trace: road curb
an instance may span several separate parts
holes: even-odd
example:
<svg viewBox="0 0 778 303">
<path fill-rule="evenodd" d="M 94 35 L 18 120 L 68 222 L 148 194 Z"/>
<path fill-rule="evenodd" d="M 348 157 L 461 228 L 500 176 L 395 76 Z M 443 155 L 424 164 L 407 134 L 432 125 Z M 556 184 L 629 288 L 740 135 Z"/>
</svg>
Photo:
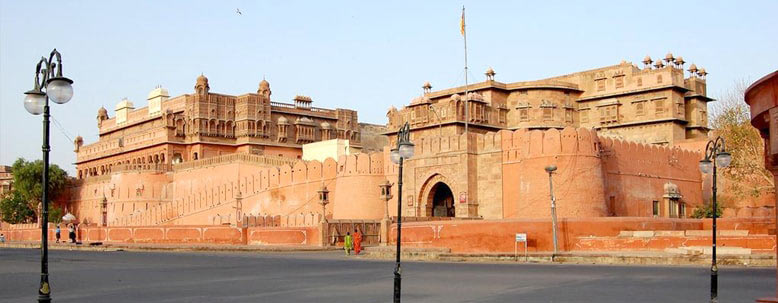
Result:
<svg viewBox="0 0 778 303">
<path fill-rule="evenodd" d="M 554 256 L 550 253 L 531 253 L 526 256 L 522 255 L 491 253 L 451 253 L 447 251 L 438 249 L 427 250 L 423 249 L 403 249 L 402 256 L 403 260 L 417 261 L 463 262 L 474 263 L 507 263 L 590 264 L 613 265 L 674 265 L 697 266 L 711 266 L 711 255 L 687 255 L 638 251 L 597 253 L 573 252 L 565 252 Z M 753 254 L 751 255 L 723 255 L 717 256 L 717 264 L 721 266 L 756 267 L 776 267 L 775 255 L 769 254 Z M 392 248 L 381 247 L 367 250 L 364 258 L 384 260 L 393 260 L 396 256 L 396 251 Z"/>
<path fill-rule="evenodd" d="M 166 245 L 144 244 L 108 244 L 94 245 L 54 244 L 50 243 L 49 250 L 70 250 L 93 251 L 169 251 L 173 252 L 178 251 L 202 251 L 225 252 L 305 252 L 328 251 L 337 250 L 337 248 L 323 247 L 293 246 L 269 246 L 247 245 Z M 0 244 L 0 248 L 21 248 L 40 249 L 40 243 L 22 242 L 12 242 L 8 243 Z"/>
</svg>

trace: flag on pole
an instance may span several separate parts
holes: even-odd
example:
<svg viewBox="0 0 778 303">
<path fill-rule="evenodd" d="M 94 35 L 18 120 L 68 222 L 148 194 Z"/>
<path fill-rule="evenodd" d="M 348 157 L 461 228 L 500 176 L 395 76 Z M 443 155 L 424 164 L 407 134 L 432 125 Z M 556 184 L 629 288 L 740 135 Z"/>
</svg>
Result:
<svg viewBox="0 0 778 303">
<path fill-rule="evenodd" d="M 463 7 L 460 24 L 460 29 L 461 35 L 465 36 L 465 10 L 464 5 Z"/>
</svg>

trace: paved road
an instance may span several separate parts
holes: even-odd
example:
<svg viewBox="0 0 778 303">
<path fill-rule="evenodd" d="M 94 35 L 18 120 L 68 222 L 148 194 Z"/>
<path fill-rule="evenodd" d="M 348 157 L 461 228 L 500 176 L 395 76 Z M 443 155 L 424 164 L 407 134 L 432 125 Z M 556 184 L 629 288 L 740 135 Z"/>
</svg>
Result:
<svg viewBox="0 0 778 303">
<path fill-rule="evenodd" d="M 348 258 L 336 252 L 310 253 L 201 253 L 157 252 L 103 252 L 54 250 L 50 252 L 51 285 L 55 302 L 356 302 L 391 302 L 393 262 Z M 657 267 L 591 266 L 587 265 L 426 263 L 408 262 L 403 265 L 403 302 L 705 302 L 709 295 L 709 270 L 702 267 Z M 31 249 L 0 249 L 0 302 L 34 302 L 39 276 L 39 251 Z M 754 302 L 754 298 L 766 295 L 773 291 L 775 270 L 766 268 L 724 268 L 720 270 L 720 302 Z"/>
</svg>

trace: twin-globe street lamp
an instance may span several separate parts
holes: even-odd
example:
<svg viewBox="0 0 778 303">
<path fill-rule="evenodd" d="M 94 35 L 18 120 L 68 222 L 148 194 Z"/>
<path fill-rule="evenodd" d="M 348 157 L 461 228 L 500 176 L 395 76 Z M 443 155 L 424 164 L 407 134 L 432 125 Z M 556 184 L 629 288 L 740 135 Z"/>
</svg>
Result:
<svg viewBox="0 0 778 303">
<path fill-rule="evenodd" d="M 38 291 L 38 302 L 51 302 L 50 287 L 48 279 L 48 208 L 49 154 L 50 148 L 49 141 L 50 127 L 49 99 L 56 103 L 61 104 L 67 103 L 73 96 L 72 80 L 62 76 L 61 54 L 54 48 L 48 59 L 42 57 L 36 67 L 34 89 L 25 92 L 24 106 L 27 111 L 34 115 L 43 114 L 43 143 L 42 147 L 44 163 L 42 181 L 43 186 L 42 197 L 41 230 L 41 270 L 40 285 Z M 52 61 L 56 58 L 56 62 Z"/>
<path fill-rule="evenodd" d="M 397 147 L 391 150 L 390 157 L 392 162 L 399 165 L 398 176 L 398 191 L 397 198 L 398 202 L 397 209 L 397 228 L 396 265 L 394 271 L 394 302 L 399 303 L 401 296 L 401 269 L 400 265 L 401 245 L 402 204 L 402 179 L 403 163 L 404 159 L 410 159 L 414 153 L 414 144 L 410 142 L 410 127 L 407 122 L 397 131 Z"/>
<path fill-rule="evenodd" d="M 718 286 L 717 279 L 718 270 L 716 262 L 716 240 L 717 196 L 717 167 L 728 167 L 731 161 L 731 157 L 730 153 L 726 152 L 724 139 L 720 136 L 710 141 L 706 144 L 704 160 L 700 160 L 699 166 L 702 173 L 708 174 L 712 172 L 712 255 L 711 278 L 711 298 L 710 302 L 718 302 L 718 295 L 717 290 Z"/>
</svg>

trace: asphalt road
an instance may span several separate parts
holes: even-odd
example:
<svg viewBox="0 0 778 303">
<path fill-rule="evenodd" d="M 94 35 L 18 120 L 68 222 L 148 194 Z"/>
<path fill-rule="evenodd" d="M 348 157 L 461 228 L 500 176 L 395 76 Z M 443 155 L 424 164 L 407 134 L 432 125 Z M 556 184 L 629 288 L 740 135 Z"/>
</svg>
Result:
<svg viewBox="0 0 778 303">
<path fill-rule="evenodd" d="M 391 302 L 394 262 L 368 260 L 345 256 L 337 252 L 303 253 L 192 253 L 170 252 L 105 252 L 52 250 L 50 254 L 50 279 L 54 302 L 357 302 Z M 584 265 L 428 263 L 422 262 L 403 262 L 403 302 L 706 302 L 709 296 L 709 269 L 702 267 L 668 267 Z M 39 250 L 30 249 L 0 249 L 0 302 L 32 302 L 36 300 L 40 266 Z M 773 291 L 776 270 L 767 268 L 744 268 L 722 267 L 720 271 L 720 302 L 754 302 L 755 298 L 768 295 Z"/>
</svg>

